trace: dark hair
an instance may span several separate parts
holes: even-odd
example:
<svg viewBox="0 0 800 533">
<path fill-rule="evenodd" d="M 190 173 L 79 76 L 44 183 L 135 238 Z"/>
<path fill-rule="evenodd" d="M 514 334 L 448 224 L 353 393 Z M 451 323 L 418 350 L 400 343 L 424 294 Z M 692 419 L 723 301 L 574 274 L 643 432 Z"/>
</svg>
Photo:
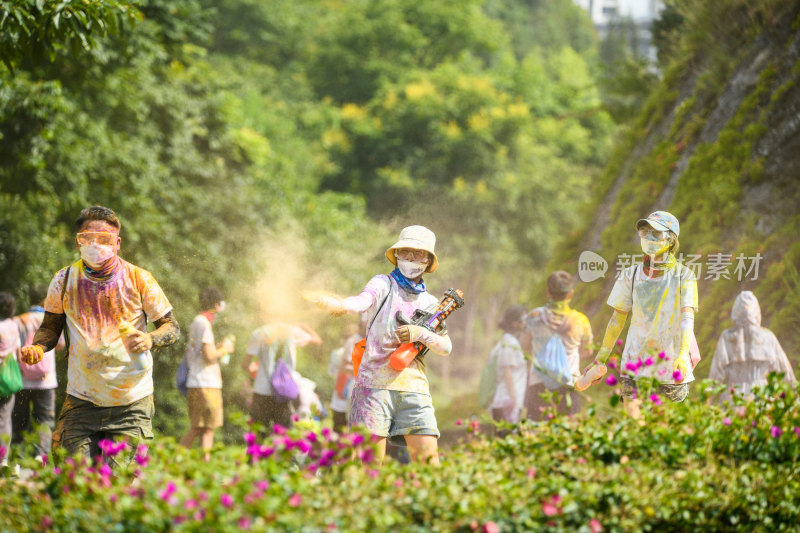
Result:
<svg viewBox="0 0 800 533">
<path fill-rule="evenodd" d="M 117 228 L 119 232 L 121 229 L 121 224 L 114 211 L 109 208 L 103 206 L 95 205 L 82 210 L 75 222 L 79 230 L 83 227 L 84 223 L 91 220 L 97 220 L 104 221 Z"/>
<path fill-rule="evenodd" d="M 560 270 L 552 273 L 547 280 L 547 286 L 550 296 L 555 300 L 561 300 L 565 299 L 574 286 L 574 280 L 572 275 L 565 271 Z"/>
<path fill-rule="evenodd" d="M 203 289 L 199 292 L 199 301 L 201 310 L 207 310 L 213 308 L 215 305 L 224 300 L 224 297 L 221 290 L 214 286 L 210 286 Z"/>
<path fill-rule="evenodd" d="M 5 292 L 0 292 L 0 319 L 4 320 L 13 316 L 15 312 L 16 303 L 14 297 L 11 293 Z"/>
<path fill-rule="evenodd" d="M 527 310 L 523 305 L 512 305 L 505 310 L 502 320 L 498 324 L 499 328 L 505 331 L 510 331 L 514 323 L 522 320 Z"/>
<path fill-rule="evenodd" d="M 29 292 L 29 305 L 41 305 L 45 301 L 48 291 L 48 285 L 41 284 L 30 287 Z"/>
</svg>

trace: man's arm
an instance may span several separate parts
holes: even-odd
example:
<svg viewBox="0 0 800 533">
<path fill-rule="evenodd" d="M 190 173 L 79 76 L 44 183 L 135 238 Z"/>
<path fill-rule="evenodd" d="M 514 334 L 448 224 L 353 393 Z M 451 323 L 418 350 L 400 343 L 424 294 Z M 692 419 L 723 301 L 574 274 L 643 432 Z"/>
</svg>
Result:
<svg viewBox="0 0 800 533">
<path fill-rule="evenodd" d="M 607 326 L 601 347 L 595 359 L 596 362 L 603 363 L 607 361 L 611 354 L 617 339 L 624 328 L 628 313 L 614 308 L 613 314 Z"/>
<path fill-rule="evenodd" d="M 143 352 L 155 348 L 159 348 L 171 345 L 178 340 L 180 333 L 178 322 L 174 317 L 171 311 L 159 319 L 153 322 L 157 328 L 153 333 L 148 333 L 137 330 L 129 335 L 126 344 L 130 344 L 130 347 L 137 352 Z"/>
<path fill-rule="evenodd" d="M 32 344 L 41 346 L 44 352 L 50 351 L 56 347 L 66 323 L 66 315 L 62 313 L 53 313 L 45 311 L 42 323 L 36 333 L 33 340 Z"/>
<path fill-rule="evenodd" d="M 171 311 L 155 322 L 156 330 L 149 334 L 152 339 L 152 348 L 158 348 L 168 346 L 176 342 L 180 336 L 180 330 L 179 325 Z"/>
<path fill-rule="evenodd" d="M 62 313 L 52 313 L 45 311 L 42 323 L 36 333 L 31 345 L 20 348 L 20 359 L 25 363 L 31 365 L 35 364 L 42 360 L 44 353 L 51 350 L 56 347 L 66 322 L 66 316 Z"/>
</svg>

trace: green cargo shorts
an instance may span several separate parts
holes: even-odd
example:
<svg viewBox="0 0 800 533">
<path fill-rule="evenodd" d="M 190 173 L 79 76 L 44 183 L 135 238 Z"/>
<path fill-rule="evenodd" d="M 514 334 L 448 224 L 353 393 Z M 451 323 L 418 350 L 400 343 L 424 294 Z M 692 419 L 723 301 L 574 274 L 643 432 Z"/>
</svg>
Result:
<svg viewBox="0 0 800 533">
<path fill-rule="evenodd" d="M 153 439 L 152 422 L 154 411 L 153 395 L 150 395 L 125 406 L 117 406 L 103 407 L 67 394 L 61 410 L 53 436 L 52 451 L 63 448 L 68 456 L 78 454 L 91 458 L 102 454 L 99 443 L 103 439 L 119 440 L 124 438 L 129 445 L 126 451 L 108 459 L 113 466 L 127 465 L 135 455 L 136 446 L 141 439 Z"/>
</svg>

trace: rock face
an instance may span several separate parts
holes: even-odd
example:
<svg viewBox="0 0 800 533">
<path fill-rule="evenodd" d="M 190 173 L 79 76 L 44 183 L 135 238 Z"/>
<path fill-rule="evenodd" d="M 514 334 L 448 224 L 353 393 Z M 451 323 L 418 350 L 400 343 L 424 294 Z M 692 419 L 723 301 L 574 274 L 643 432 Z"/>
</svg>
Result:
<svg viewBox="0 0 800 533">
<path fill-rule="evenodd" d="M 753 290 L 762 303 L 763 325 L 774 331 L 795 366 L 800 356 L 800 165 L 800 4 L 775 1 L 774 11 L 748 19 L 750 38 L 709 40 L 718 48 L 696 49 L 686 57 L 676 58 L 665 72 L 664 79 L 625 138 L 596 190 L 596 201 L 581 239 L 563 247 L 552 267 L 578 270 L 577 259 L 582 250 L 596 251 L 609 262 L 609 273 L 604 280 L 578 284 L 574 304 L 591 316 L 596 340 L 601 338 L 611 310 L 604 306 L 622 256 L 641 253 L 633 227 L 636 220 L 659 208 L 673 212 L 681 222 L 681 253 L 702 257 L 699 271 L 700 311 L 696 318 L 696 330 L 704 360 L 698 368 L 698 374 L 705 377 L 720 332 L 731 325 L 730 312 L 735 295 L 742 290 Z M 727 264 L 727 278 L 709 263 Z M 691 26 L 686 32 L 707 30 Z"/>
</svg>

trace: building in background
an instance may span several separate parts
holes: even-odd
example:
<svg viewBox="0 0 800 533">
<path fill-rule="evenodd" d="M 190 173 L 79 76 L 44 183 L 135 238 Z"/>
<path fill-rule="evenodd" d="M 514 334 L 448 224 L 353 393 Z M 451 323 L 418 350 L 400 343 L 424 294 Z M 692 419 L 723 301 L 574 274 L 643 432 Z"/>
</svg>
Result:
<svg viewBox="0 0 800 533">
<path fill-rule="evenodd" d="M 615 28 L 622 28 L 624 24 L 634 24 L 637 34 L 635 54 L 640 57 L 644 57 L 653 61 L 656 61 L 656 49 L 652 44 L 651 27 L 653 21 L 659 17 L 664 7 L 664 0 L 575 0 L 575 3 L 588 12 L 596 29 L 602 38 L 606 37 L 610 31 L 615 31 Z"/>
</svg>

